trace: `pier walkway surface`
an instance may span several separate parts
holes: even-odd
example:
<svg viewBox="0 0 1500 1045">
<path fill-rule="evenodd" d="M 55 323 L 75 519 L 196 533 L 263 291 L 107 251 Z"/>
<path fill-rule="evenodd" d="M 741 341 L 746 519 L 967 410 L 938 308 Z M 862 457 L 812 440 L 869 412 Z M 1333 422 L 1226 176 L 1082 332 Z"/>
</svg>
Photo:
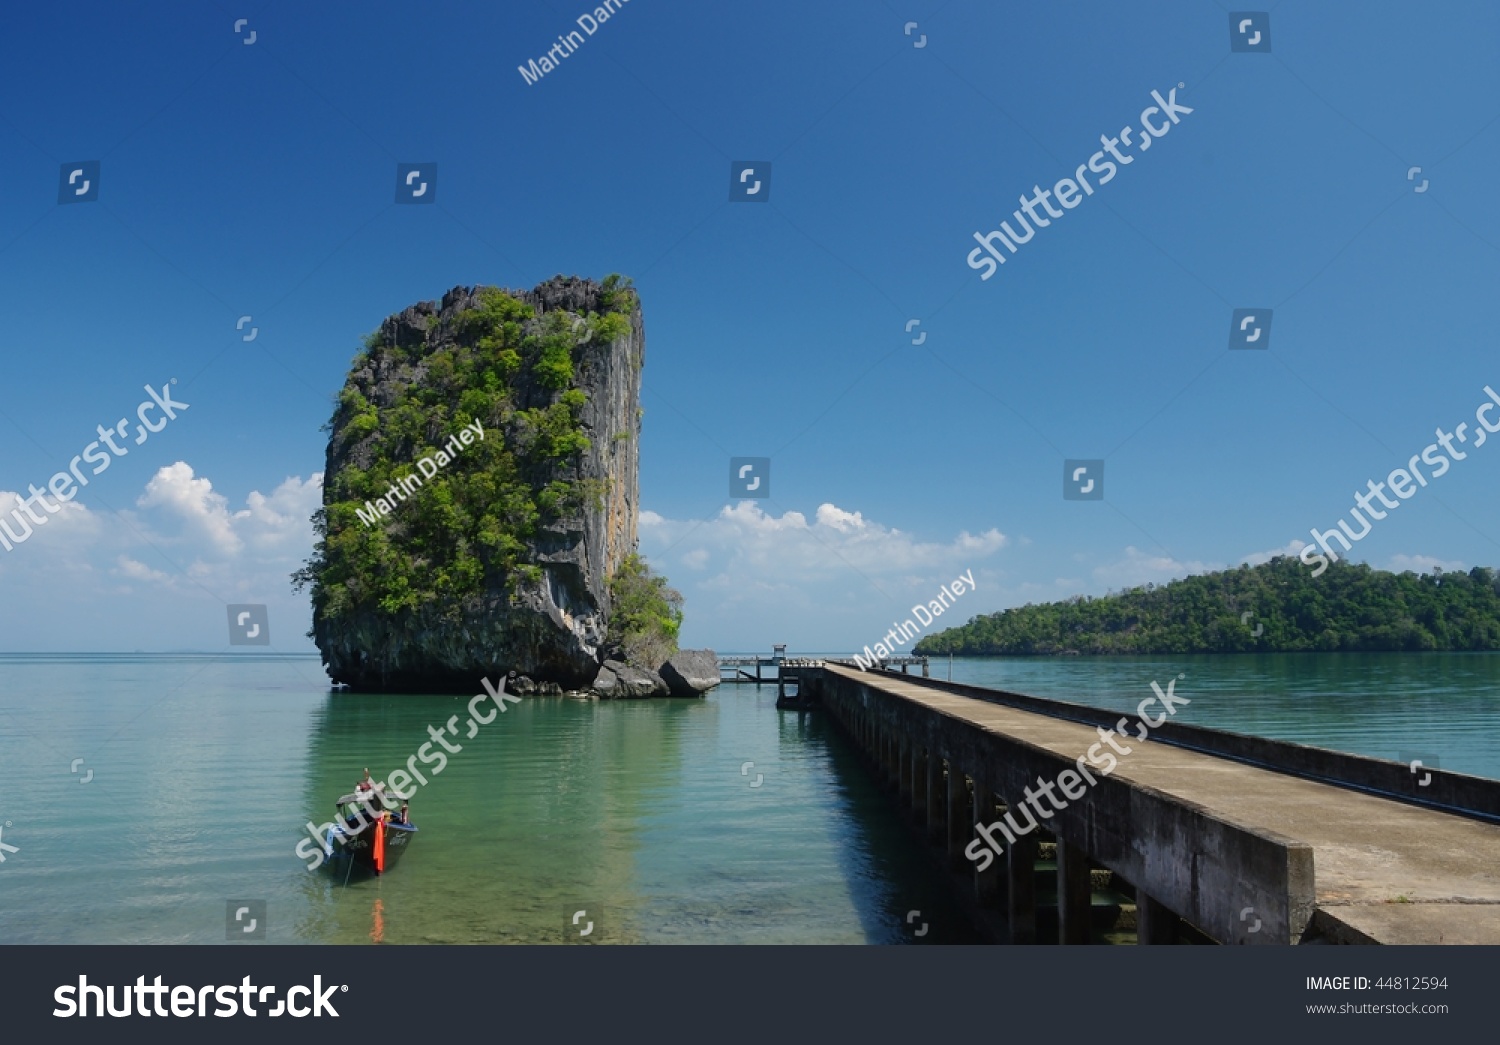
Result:
<svg viewBox="0 0 1500 1045">
<path fill-rule="evenodd" d="M 1040 824 L 1057 838 L 1060 918 L 1067 919 L 1064 864 L 1106 867 L 1122 875 L 1141 892 L 1142 917 L 1183 918 L 1222 943 L 1294 942 L 1490 944 L 1500 942 L 1500 829 L 1490 807 L 1451 812 L 1429 807 L 1431 795 L 1484 796 L 1472 805 L 1482 808 L 1500 791 L 1500 783 L 1448 773 L 1431 792 L 1381 793 L 1380 781 L 1411 776 L 1406 766 L 1174 724 L 1150 732 L 1150 740 L 1122 735 L 1118 765 L 1081 796 Z M 801 681 L 870 752 L 937 835 L 946 837 L 954 868 L 978 865 L 957 855 L 976 838 L 973 820 L 994 821 L 996 808 L 1015 810 L 1024 786 L 1055 779 L 1100 742 L 1099 726 L 1116 721 L 1118 715 L 1015 694 L 1017 700 L 1098 721 L 1079 721 L 994 701 L 1012 695 L 823 662 Z M 1349 766 L 1340 783 L 1308 778 L 1309 754 Z M 1254 760 L 1201 750 L 1204 736 L 1248 744 L 1260 756 Z M 1010 883 L 976 884 L 981 894 L 1017 893 L 1013 862 Z M 1265 749 L 1285 750 L 1284 769 L 1265 766 Z"/>
</svg>

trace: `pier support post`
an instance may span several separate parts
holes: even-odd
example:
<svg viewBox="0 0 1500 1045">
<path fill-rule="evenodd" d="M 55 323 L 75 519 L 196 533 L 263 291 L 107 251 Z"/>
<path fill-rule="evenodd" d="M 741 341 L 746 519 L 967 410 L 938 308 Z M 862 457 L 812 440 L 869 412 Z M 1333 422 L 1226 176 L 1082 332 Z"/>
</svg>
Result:
<svg viewBox="0 0 1500 1045">
<path fill-rule="evenodd" d="M 1057 884 L 1059 929 L 1059 944 L 1088 944 L 1091 940 L 1092 889 L 1089 863 L 1086 853 L 1081 848 L 1059 837 L 1056 842 Z"/>
<path fill-rule="evenodd" d="M 961 869 L 964 864 L 963 850 L 971 831 L 969 816 L 969 798 L 966 777 L 953 761 L 949 759 L 947 782 L 947 846 L 950 863 L 954 869 Z"/>
<path fill-rule="evenodd" d="M 979 862 L 975 862 L 975 885 L 977 902 L 982 907 L 997 907 L 1001 897 L 1004 875 L 1002 862 L 996 857 L 985 870 L 979 870 Z M 996 818 L 997 796 L 990 788 L 976 781 L 974 787 L 974 822 L 988 824 Z"/>
<path fill-rule="evenodd" d="M 913 742 L 910 749 L 911 809 L 920 824 L 926 814 L 928 781 L 927 764 L 927 753 Z"/>
<path fill-rule="evenodd" d="M 1036 943 L 1036 896 L 1035 879 L 1038 844 L 1033 833 L 1020 837 L 1008 847 L 1005 854 L 1007 869 L 1006 904 L 1010 943 L 1020 945 Z"/>
<path fill-rule="evenodd" d="M 943 837 L 945 830 L 944 806 L 945 802 L 943 772 L 943 761 L 939 752 L 930 747 L 926 753 L 926 822 L 930 839 L 937 841 Z"/>
<path fill-rule="evenodd" d="M 1137 911 L 1137 943 L 1143 945 L 1175 944 L 1180 921 L 1179 917 L 1171 910 L 1158 902 L 1143 889 L 1138 887 L 1136 891 Z"/>
</svg>

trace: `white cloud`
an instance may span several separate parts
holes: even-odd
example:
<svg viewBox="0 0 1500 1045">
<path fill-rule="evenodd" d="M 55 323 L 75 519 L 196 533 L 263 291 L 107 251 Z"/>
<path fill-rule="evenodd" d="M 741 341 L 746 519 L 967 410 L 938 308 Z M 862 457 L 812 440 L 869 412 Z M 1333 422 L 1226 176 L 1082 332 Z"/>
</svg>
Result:
<svg viewBox="0 0 1500 1045">
<path fill-rule="evenodd" d="M 817 508 L 816 519 L 819 524 L 833 528 L 842 533 L 849 533 L 864 529 L 866 525 L 861 512 L 848 513 L 829 503 L 825 503 Z"/>
<path fill-rule="evenodd" d="M 1467 565 L 1460 561 L 1440 559 L 1432 556 L 1397 554 L 1390 558 L 1385 568 L 1396 573 L 1408 571 L 1419 573 L 1432 573 L 1436 568 L 1446 572 L 1467 571 Z"/>
<path fill-rule="evenodd" d="M 683 558 L 694 570 L 713 566 L 734 575 L 823 577 L 852 574 L 875 578 L 925 578 L 937 572 L 960 571 L 1006 546 L 1007 538 L 995 528 L 976 535 L 964 531 L 947 543 L 919 540 L 910 534 L 867 520 L 860 511 L 849 512 L 829 503 L 818 506 L 811 523 L 803 513 L 789 510 L 780 516 L 769 515 L 752 500 L 724 507 L 713 519 L 698 521 L 669 520 L 649 510 L 641 514 L 640 525 L 645 553 L 663 555 L 691 537 L 696 548 Z"/>
<path fill-rule="evenodd" d="M 1297 557 L 1307 543 L 1299 539 L 1293 539 L 1285 546 L 1264 551 L 1253 552 L 1242 557 L 1240 561 L 1256 567 L 1278 556 Z"/>
<path fill-rule="evenodd" d="M 687 643 L 706 641 L 727 649 L 754 649 L 789 640 L 858 648 L 888 628 L 892 614 L 906 615 L 912 603 L 936 598 L 941 587 L 971 569 L 980 592 L 996 598 L 999 573 L 981 568 L 1011 542 L 996 528 L 975 535 L 966 531 L 944 540 L 923 539 L 830 503 L 819 505 L 810 518 L 798 510 L 768 515 L 757 502 L 746 499 L 705 520 L 673 520 L 646 510 L 640 516 L 642 552 L 653 561 L 669 565 L 679 561 L 690 573 L 670 578 L 687 598 Z M 966 617 L 984 610 L 979 596 L 967 595 L 954 615 Z"/>
<path fill-rule="evenodd" d="M 233 593 L 270 582 L 277 585 L 310 554 L 314 539 L 310 519 L 321 503 L 321 474 L 287 478 L 268 495 L 251 490 L 242 509 L 232 512 L 228 499 L 183 461 L 159 469 L 135 503 L 140 512 L 122 512 L 127 545 L 157 554 L 141 556 L 165 569 L 134 576 L 177 588 L 183 581 L 196 588 Z"/>
<path fill-rule="evenodd" d="M 117 566 L 112 572 L 117 575 L 132 580 L 149 581 L 159 583 L 170 584 L 171 578 L 166 574 L 148 567 L 145 564 L 124 555 L 117 557 Z"/>
<path fill-rule="evenodd" d="M 0 490 L 0 518 L 5 519 L 6 529 L 0 532 L 13 547 L 8 554 L 0 545 L 0 556 L 13 555 L 23 547 L 46 544 L 59 545 L 70 545 L 87 540 L 98 531 L 98 521 L 87 508 L 75 501 L 60 502 L 47 494 L 44 502 L 59 509 L 54 515 L 33 500 L 31 514 L 21 507 L 22 499 L 32 500 L 29 494 Z M 15 544 L 14 537 L 22 537 L 22 544 Z M 32 518 L 33 514 L 44 521 L 38 523 Z M 29 526 L 32 533 L 28 536 L 25 529 Z"/>
<path fill-rule="evenodd" d="M 195 477 L 193 469 L 187 463 L 179 461 L 158 471 L 147 484 L 145 492 L 136 500 L 137 507 L 144 509 L 160 509 L 160 520 L 180 524 L 179 534 L 166 540 L 195 547 L 202 553 L 232 556 L 244 548 L 241 538 L 236 534 L 226 498 L 215 492 L 209 479 Z"/>
<path fill-rule="evenodd" d="M 267 603 L 280 621 L 278 649 L 308 649 L 300 635 L 309 614 L 306 596 L 293 595 L 289 576 L 307 560 L 315 540 L 310 519 L 321 503 L 321 474 L 286 478 L 269 493 L 250 491 L 239 509 L 184 461 L 159 468 L 129 509 L 112 511 L 83 490 L 10 552 L 0 551 L 0 573 L 10 591 L 29 591 L 24 608 L 14 597 L 0 620 L 5 649 L 219 648 L 227 639 L 221 603 Z M 0 490 L 0 517 L 8 518 L 23 496 Z"/>
<path fill-rule="evenodd" d="M 234 514 L 235 529 L 253 550 L 262 555 L 294 556 L 300 561 L 310 554 L 313 537 L 310 519 L 322 504 L 322 474 L 316 473 L 306 479 L 288 477 L 268 495 L 252 490 L 247 497 L 247 508 Z"/>
<path fill-rule="evenodd" d="M 1198 561 L 1182 562 L 1168 555 L 1149 555 L 1132 546 L 1127 546 L 1124 559 L 1097 567 L 1091 572 L 1095 582 L 1117 589 L 1134 587 L 1148 583 L 1161 583 L 1187 576 L 1226 568 L 1223 564 L 1207 563 Z"/>
</svg>

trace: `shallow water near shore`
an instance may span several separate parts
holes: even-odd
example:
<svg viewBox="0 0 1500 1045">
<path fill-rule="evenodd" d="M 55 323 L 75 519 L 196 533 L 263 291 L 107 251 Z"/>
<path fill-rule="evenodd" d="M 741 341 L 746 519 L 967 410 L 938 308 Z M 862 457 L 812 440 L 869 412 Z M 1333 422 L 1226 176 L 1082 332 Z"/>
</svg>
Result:
<svg viewBox="0 0 1500 1045">
<path fill-rule="evenodd" d="M 467 697 L 330 693 L 316 658 L 286 657 L 0 656 L 0 757 L 7 769 L 2 840 L 19 848 L 0 868 L 0 938 L 8 942 L 214 943 L 227 941 L 226 902 L 266 900 L 269 942 L 557 943 L 579 939 L 564 926 L 579 909 L 596 925 L 587 943 L 966 943 L 973 938 L 930 861 L 821 715 L 775 710 L 775 687 L 722 687 L 703 700 L 610 702 L 565 698 L 526 698 L 466 739 Z M 309 870 L 295 852 L 306 821 L 322 824 L 367 765 L 378 779 L 403 766 L 451 715 L 459 714 L 459 746 L 438 775 L 418 761 L 428 780 L 410 801 L 418 836 L 392 872 L 378 879 Z"/>
<path fill-rule="evenodd" d="M 773 687 L 723 686 L 702 700 L 609 702 L 564 698 L 527 698 L 459 744 L 442 769 L 410 801 L 419 836 L 393 872 L 377 880 L 308 870 L 295 851 L 307 820 L 322 824 L 367 765 L 381 779 L 406 762 L 452 714 L 467 719 L 467 697 L 332 694 L 315 656 L 0 655 L 0 840 L 17 851 L 0 850 L 0 939 L 13 943 L 215 943 L 229 940 L 228 902 L 264 899 L 270 943 L 531 943 L 575 941 L 570 915 L 584 909 L 597 943 L 953 943 L 973 940 L 940 875 L 843 739 L 821 715 L 775 710 Z M 954 679 L 1130 711 L 1159 682 L 1178 677 L 1180 720 L 1391 758 L 1418 753 L 1452 770 L 1500 778 L 1500 755 L 1490 740 L 1500 722 L 1500 656 L 1455 654 L 1269 656 L 954 660 Z M 931 663 L 934 677 L 948 676 L 945 658 Z"/>
</svg>

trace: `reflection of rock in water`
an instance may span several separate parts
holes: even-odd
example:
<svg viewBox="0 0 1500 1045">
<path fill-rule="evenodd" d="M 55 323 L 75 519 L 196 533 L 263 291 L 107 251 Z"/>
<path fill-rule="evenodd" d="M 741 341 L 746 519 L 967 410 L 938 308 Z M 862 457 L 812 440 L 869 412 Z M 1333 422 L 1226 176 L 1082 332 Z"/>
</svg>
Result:
<svg viewBox="0 0 1500 1045">
<path fill-rule="evenodd" d="M 715 706 L 699 701 L 609 702 L 578 698 L 530 697 L 510 705 L 471 739 L 460 733 L 439 774 L 417 761 L 428 780 L 410 799 L 412 821 L 421 827 L 421 844 L 390 874 L 377 879 L 356 875 L 345 889 L 333 874 L 298 869 L 310 907 L 297 935 L 322 942 L 463 943 L 559 943 L 567 913 L 592 903 L 607 912 L 591 939 L 601 943 L 637 942 L 637 855 L 664 792 L 680 785 L 684 728 L 710 729 Z M 450 717 L 467 714 L 464 699 L 386 694 L 328 694 L 310 729 L 303 806 L 315 824 L 332 818 L 334 798 L 348 791 L 366 765 L 374 778 L 388 780 Z"/>
</svg>

